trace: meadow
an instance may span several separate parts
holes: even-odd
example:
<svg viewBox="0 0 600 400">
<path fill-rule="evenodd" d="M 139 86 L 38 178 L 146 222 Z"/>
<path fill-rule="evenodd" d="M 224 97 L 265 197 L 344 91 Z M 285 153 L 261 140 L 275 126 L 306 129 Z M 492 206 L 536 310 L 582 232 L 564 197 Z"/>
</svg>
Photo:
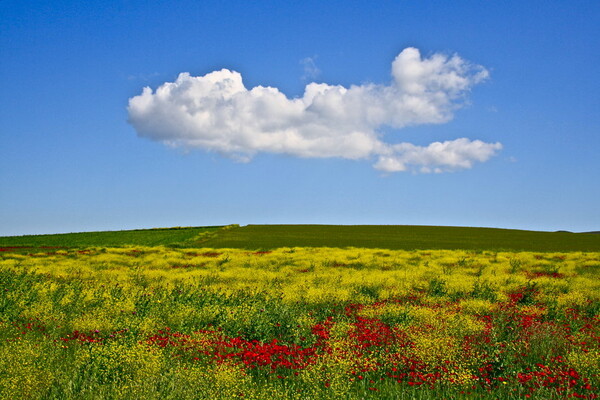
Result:
<svg viewBox="0 0 600 400">
<path fill-rule="evenodd" d="M 272 249 L 283 247 L 340 247 L 382 248 L 398 250 L 433 249 L 447 249 L 513 251 L 542 251 L 546 252 L 575 251 L 600 251 L 600 233 L 544 232 L 509 229 L 462 227 L 394 225 L 248 225 L 241 227 L 235 226 L 219 231 L 201 244 L 205 246 L 219 248 Z"/>
<path fill-rule="evenodd" d="M 231 227 L 212 226 L 210 227 L 185 227 L 142 229 L 135 230 L 115 231 L 82 232 L 76 233 L 11 236 L 0 237 L 0 247 L 6 247 L 15 249 L 22 248 L 85 248 L 89 246 L 108 246 L 141 245 L 146 246 L 163 245 L 173 247 L 186 247 L 193 246 L 200 241 L 209 239 L 219 233 L 224 232 Z"/>
<path fill-rule="evenodd" d="M 600 233 L 545 232 L 507 229 L 434 226 L 378 225 L 228 225 L 227 226 L 162 228 L 103 232 L 89 232 L 43 235 L 32 235 L 0 237 L 0 247 L 15 247 L 40 248 L 47 247 L 84 248 L 90 246 L 118 246 L 131 245 L 181 247 L 238 248 L 252 250 L 266 250 L 287 247 L 332 247 L 341 248 L 352 247 L 401 250 L 455 249 L 472 250 L 565 252 L 566 251 L 600 251 Z"/>
<path fill-rule="evenodd" d="M 600 379 L 600 252 L 564 251 L 566 252 L 473 250 L 395 250 L 378 248 L 288 247 L 258 250 L 169 246 L 40 246 L 1 247 L 0 257 L 0 397 L 14 399 L 345 399 L 570 398 L 598 398 Z M 206 242 L 220 237 L 199 232 L 187 237 Z M 235 232 L 235 226 L 218 232 Z"/>
</svg>

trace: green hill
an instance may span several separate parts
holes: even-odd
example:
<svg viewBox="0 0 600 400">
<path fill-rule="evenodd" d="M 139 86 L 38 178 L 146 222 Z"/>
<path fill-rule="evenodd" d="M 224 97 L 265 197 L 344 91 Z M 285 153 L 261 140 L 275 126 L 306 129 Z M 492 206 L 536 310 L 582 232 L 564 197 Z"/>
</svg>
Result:
<svg viewBox="0 0 600 400">
<path fill-rule="evenodd" d="M 592 234 L 557 232 L 547 232 L 486 228 L 394 225 L 361 225 L 351 226 L 329 225 L 250 225 L 222 232 L 202 244 L 208 247 L 224 247 L 258 249 L 268 249 L 280 247 L 306 246 L 329 247 L 357 247 L 399 249 L 455 249 L 525 251 L 600 251 L 600 236 Z"/>
<path fill-rule="evenodd" d="M 107 231 L 38 235 L 12 236 L 0 237 L 0 247 L 81 247 L 104 246 L 144 245 L 149 246 L 160 245 L 175 246 L 194 245 L 197 241 L 212 235 L 223 227 L 215 226 L 213 227 L 188 227 L 166 228 L 114 231 Z"/>
<path fill-rule="evenodd" d="M 489 228 L 422 226 L 388 225 L 251 225 L 242 227 L 231 225 L 226 227 L 199 227 L 75 233 L 50 235 L 39 235 L 0 237 L 0 247 L 76 247 L 139 245 L 162 245 L 178 247 L 210 247 L 217 248 L 270 249 L 282 247 L 357 247 L 412 250 L 413 249 L 451 249 L 525 251 L 600 251 L 600 235 L 591 233 L 547 232 Z"/>
</svg>

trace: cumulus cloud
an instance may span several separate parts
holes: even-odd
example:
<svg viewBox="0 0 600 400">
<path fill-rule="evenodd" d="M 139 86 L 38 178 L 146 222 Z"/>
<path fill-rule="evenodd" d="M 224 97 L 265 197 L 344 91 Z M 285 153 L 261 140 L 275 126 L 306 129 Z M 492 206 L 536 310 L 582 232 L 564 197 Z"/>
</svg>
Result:
<svg viewBox="0 0 600 400">
<path fill-rule="evenodd" d="M 391 154 L 387 155 L 381 155 L 374 167 L 387 172 L 393 172 L 406 171 L 409 166 L 417 167 L 419 172 L 427 173 L 434 172 L 443 172 L 453 170 L 471 168 L 475 161 L 484 162 L 502 148 L 500 143 L 489 144 L 478 140 L 471 141 L 465 138 L 461 138 L 452 141 L 438 142 L 434 142 L 427 146 L 418 146 L 408 143 L 403 143 L 391 146 L 392 148 Z"/>
<path fill-rule="evenodd" d="M 391 144 L 383 141 L 382 126 L 397 129 L 413 125 L 445 123 L 452 119 L 454 111 L 463 105 L 465 96 L 472 87 L 488 77 L 487 69 L 467 62 L 457 55 L 435 54 L 428 58 L 422 58 L 418 49 L 406 48 L 392 62 L 392 81 L 386 85 L 368 83 L 346 87 L 321 83 L 311 83 L 306 86 L 302 97 L 289 98 L 276 88 L 259 86 L 249 89 L 244 86 L 240 73 L 224 69 L 199 76 L 181 73 L 174 82 L 166 82 L 154 91 L 147 86 L 140 95 L 129 98 L 129 120 L 139 135 L 174 147 L 195 148 L 211 151 L 246 162 L 259 152 L 286 154 L 294 156 L 315 158 L 334 157 L 357 160 L 362 159 L 376 159 L 374 167 L 385 172 L 407 171 L 426 172 L 439 172 L 470 168 L 474 162 L 486 161 L 502 148 L 500 144 L 462 138 L 421 147 L 409 143 Z"/>
</svg>

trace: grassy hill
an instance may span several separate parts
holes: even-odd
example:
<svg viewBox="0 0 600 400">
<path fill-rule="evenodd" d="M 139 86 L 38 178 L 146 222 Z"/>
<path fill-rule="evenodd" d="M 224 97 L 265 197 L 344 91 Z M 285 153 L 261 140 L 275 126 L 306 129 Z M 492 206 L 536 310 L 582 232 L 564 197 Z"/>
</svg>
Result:
<svg viewBox="0 0 600 400">
<path fill-rule="evenodd" d="M 209 237 L 222 228 L 218 226 L 211 227 L 188 227 L 166 228 L 114 231 L 108 231 L 39 235 L 32 235 L 0 237 L 0 247 L 77 247 L 138 245 L 152 246 L 156 245 L 179 246 L 188 245 L 192 247 L 200 240 Z"/>
<path fill-rule="evenodd" d="M 337 225 L 249 225 L 244 227 L 224 231 L 203 243 L 205 246 L 256 249 L 270 249 L 280 247 L 307 246 L 326 247 L 358 247 L 412 250 L 413 249 L 449 249 L 531 251 L 600 251 L 600 235 L 562 232 L 547 232 L 486 228 L 390 225 L 388 226 L 372 225 L 341 226 Z"/>
<path fill-rule="evenodd" d="M 257 249 L 271 249 L 281 247 L 358 247 L 406 250 L 419 249 L 457 249 L 480 250 L 533 251 L 600 251 L 600 235 L 591 233 L 547 232 L 486 228 L 390 225 L 358 225 L 354 226 L 332 225 L 250 225 L 242 227 L 233 225 L 225 227 L 197 227 L 118 231 L 0 237 L 0 247 L 24 246 L 29 247 L 76 247 L 139 245 L 163 245 L 177 247 L 199 247 Z"/>
</svg>

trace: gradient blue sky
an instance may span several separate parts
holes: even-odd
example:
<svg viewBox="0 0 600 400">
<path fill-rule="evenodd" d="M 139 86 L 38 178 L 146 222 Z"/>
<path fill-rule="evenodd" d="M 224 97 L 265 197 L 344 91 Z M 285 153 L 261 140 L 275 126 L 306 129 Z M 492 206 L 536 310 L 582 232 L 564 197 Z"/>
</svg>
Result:
<svg viewBox="0 0 600 400">
<path fill-rule="evenodd" d="M 541 230 L 600 230 L 600 1 L 508 1 L 504 2 L 372 1 L 222 1 L 2 1 L 0 5 L 0 235 L 11 235 L 159 227 L 265 223 L 386 224 L 479 226 Z M 212 152 L 170 148 L 158 142 L 139 137 L 128 121 L 127 102 L 146 86 L 155 89 L 186 71 L 197 77 L 225 67 L 242 73 L 245 87 L 274 86 L 290 98 L 301 97 L 310 80 L 342 86 L 389 83 L 392 60 L 406 47 L 417 47 L 425 58 L 435 53 L 457 55 L 490 71 L 490 79 L 474 86 L 468 96 L 468 105 L 455 112 L 452 121 L 386 131 L 386 140 L 421 145 L 464 137 L 502 144 L 503 149 L 489 160 L 455 172 L 423 174 L 400 172 L 387 174 L 372 168 L 373 159 L 305 158 L 262 152 L 245 164 Z M 308 57 L 318 70 L 306 70 Z"/>
</svg>

